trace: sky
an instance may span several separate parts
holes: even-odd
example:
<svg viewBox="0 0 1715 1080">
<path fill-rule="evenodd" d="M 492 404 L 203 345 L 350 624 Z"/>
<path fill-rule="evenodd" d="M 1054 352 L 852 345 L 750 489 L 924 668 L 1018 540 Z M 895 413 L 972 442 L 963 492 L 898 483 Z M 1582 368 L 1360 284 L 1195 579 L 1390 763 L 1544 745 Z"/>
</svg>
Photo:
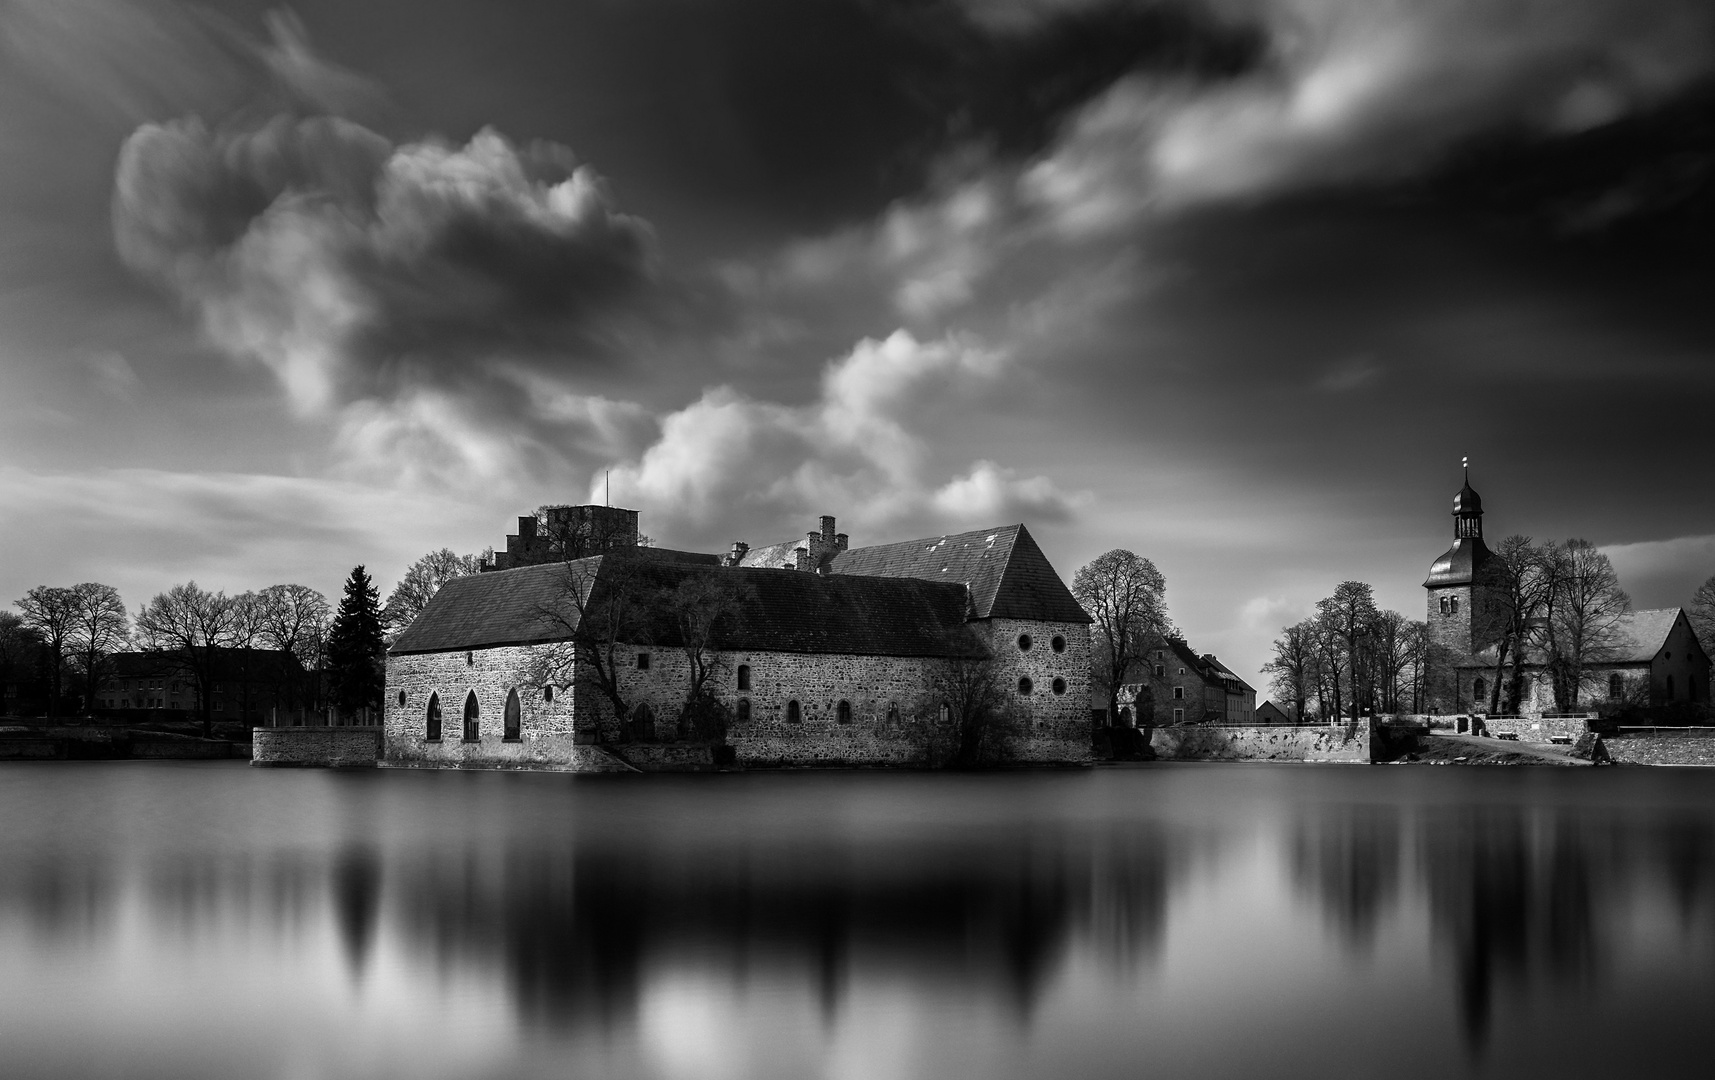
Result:
<svg viewBox="0 0 1715 1080">
<path fill-rule="evenodd" d="M 603 500 L 637 509 L 656 544 L 700 551 L 783 541 L 833 513 L 855 546 L 1023 521 L 1064 576 L 1113 547 L 1148 556 L 1167 577 L 1169 614 L 1192 641 L 1259 685 L 1271 639 L 1347 578 L 1370 582 L 1382 604 L 1421 618 L 1424 574 L 1451 539 L 1450 503 L 1468 455 L 1490 537 L 1587 538 L 1608 550 L 1638 607 L 1681 605 L 1715 567 L 1706 435 L 1715 380 L 1715 9 L 1702 0 L 678 0 L 182 2 L 171 0 L 0 0 L 0 599 L 42 584 L 113 583 L 133 609 L 182 580 L 232 592 L 297 581 L 329 593 L 361 562 L 387 591 L 421 553 L 502 546 L 515 517 L 541 504 Z"/>
</svg>

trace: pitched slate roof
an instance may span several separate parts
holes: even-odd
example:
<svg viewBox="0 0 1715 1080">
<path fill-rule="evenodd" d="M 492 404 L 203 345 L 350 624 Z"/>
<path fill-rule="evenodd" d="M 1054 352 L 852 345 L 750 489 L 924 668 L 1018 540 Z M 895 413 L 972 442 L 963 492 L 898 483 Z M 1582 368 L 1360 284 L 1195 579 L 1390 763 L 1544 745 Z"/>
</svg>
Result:
<svg viewBox="0 0 1715 1080">
<path fill-rule="evenodd" d="M 829 564 L 833 574 L 872 577 L 910 578 L 967 584 L 971 591 L 972 619 L 1001 618 L 1087 623 L 1091 621 L 1022 524 L 849 550 L 836 555 Z"/>
<path fill-rule="evenodd" d="M 1675 624 L 1684 617 L 1681 608 L 1649 609 L 1625 613 L 1617 618 L 1608 639 L 1603 642 L 1596 664 L 1650 663 L 1663 648 Z M 1476 654 L 1472 663 L 1459 665 L 1466 668 L 1495 666 L 1497 646 L 1491 644 Z M 1546 655 L 1541 648 L 1532 647 L 1526 654 L 1525 666 L 1540 666 L 1546 662 Z"/>
<path fill-rule="evenodd" d="M 739 599 L 733 616 L 717 633 L 714 645 L 720 649 L 900 656 L 970 655 L 976 648 L 965 627 L 968 594 L 962 585 L 918 580 L 831 575 L 606 555 L 566 563 L 523 567 L 448 581 L 391 648 L 394 655 L 537 643 L 566 638 L 570 628 L 547 614 L 557 608 L 575 625 L 574 589 L 585 606 L 602 604 L 605 592 L 624 578 L 653 590 L 670 590 L 688 578 L 707 574 L 734 585 Z M 660 646 L 676 645 L 677 635 L 670 618 L 658 617 L 639 635 Z"/>
</svg>

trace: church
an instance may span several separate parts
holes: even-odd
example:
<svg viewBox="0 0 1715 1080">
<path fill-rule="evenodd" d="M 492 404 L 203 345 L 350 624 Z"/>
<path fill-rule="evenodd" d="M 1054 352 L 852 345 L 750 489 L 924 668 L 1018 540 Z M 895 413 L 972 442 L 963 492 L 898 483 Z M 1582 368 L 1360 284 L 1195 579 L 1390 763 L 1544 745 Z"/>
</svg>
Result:
<svg viewBox="0 0 1715 1080">
<path fill-rule="evenodd" d="M 393 644 L 387 656 L 383 765 L 407 767 L 522 768 L 575 771 L 694 769 L 712 767 L 914 766 L 926 763 L 924 739 L 948 723 L 948 673 L 981 669 L 1008 718 L 1004 760 L 1051 766 L 1091 762 L 1089 619 L 1022 523 L 854 549 L 829 515 L 802 539 L 756 548 L 740 542 L 721 555 L 639 545 L 636 511 L 602 507 L 554 507 L 540 521 L 525 517 L 491 571 L 449 581 Z M 719 593 L 731 598 L 705 649 L 688 648 L 695 631 L 674 618 L 621 619 L 615 615 L 627 590 L 654 597 Z M 719 702 L 717 730 L 698 726 L 687 707 L 687 687 L 701 677 L 704 701 Z"/>
<path fill-rule="evenodd" d="M 1502 565 L 1484 541 L 1482 500 L 1470 484 L 1467 469 L 1464 484 L 1453 500 L 1454 533 L 1452 546 L 1433 562 L 1424 585 L 1427 592 L 1427 623 L 1430 639 L 1452 659 L 1452 700 L 1444 703 L 1453 713 L 1485 713 L 1488 707 L 1506 620 L 1495 582 Z M 1579 708 L 1593 712 L 1604 707 L 1708 703 L 1711 664 L 1680 607 L 1625 612 L 1606 628 L 1586 667 L 1579 695 Z M 1556 704 L 1544 654 L 1538 645 L 1525 646 L 1518 714 L 1538 720 L 1556 710 Z M 1509 658 L 1503 677 L 1510 677 L 1513 664 Z"/>
</svg>

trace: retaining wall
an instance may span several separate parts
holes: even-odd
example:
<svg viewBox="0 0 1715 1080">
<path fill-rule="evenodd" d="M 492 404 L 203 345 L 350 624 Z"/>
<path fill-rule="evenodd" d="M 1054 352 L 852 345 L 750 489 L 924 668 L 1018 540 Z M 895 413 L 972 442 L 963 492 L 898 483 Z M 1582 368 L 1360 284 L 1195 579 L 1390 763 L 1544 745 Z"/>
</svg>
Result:
<svg viewBox="0 0 1715 1080">
<path fill-rule="evenodd" d="M 1690 728 L 1677 730 L 1663 729 L 1621 730 L 1603 735 L 1603 741 L 1611 760 L 1617 763 L 1652 765 L 1702 765 L 1715 766 L 1715 728 Z"/>
<path fill-rule="evenodd" d="M 376 767 L 381 751 L 382 733 L 379 728 L 302 727 L 298 728 L 257 728 L 253 730 L 251 764 L 263 766 Z"/>
<path fill-rule="evenodd" d="M 1151 745 L 1158 760 L 1343 762 L 1368 764 L 1371 760 L 1371 733 L 1367 724 L 1336 727 L 1245 727 L 1195 726 L 1155 728 L 1151 734 Z"/>
<path fill-rule="evenodd" d="M 1587 719 L 1582 717 L 1572 718 L 1540 717 L 1487 717 L 1479 715 L 1479 721 L 1483 730 L 1492 736 L 1504 734 L 1515 734 L 1522 741 L 1549 743 L 1556 737 L 1564 737 L 1574 742 L 1589 731 Z"/>
</svg>

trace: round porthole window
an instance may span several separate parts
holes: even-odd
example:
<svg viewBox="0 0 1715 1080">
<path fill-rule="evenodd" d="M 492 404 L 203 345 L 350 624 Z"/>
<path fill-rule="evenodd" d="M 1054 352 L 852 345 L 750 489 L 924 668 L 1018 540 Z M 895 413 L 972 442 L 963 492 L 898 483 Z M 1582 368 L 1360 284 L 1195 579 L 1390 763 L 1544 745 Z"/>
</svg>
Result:
<svg viewBox="0 0 1715 1080">
<path fill-rule="evenodd" d="M 1027 677 L 1022 677 L 1018 683 L 1018 690 L 1021 695 L 1028 695 L 1032 693 L 1033 689 L 1033 684 L 1031 679 Z"/>
<path fill-rule="evenodd" d="M 1018 646 L 1021 651 L 1028 651 L 1032 648 L 1033 642 L 1031 637 L 1028 633 L 1019 635 L 1017 642 Z"/>
<path fill-rule="evenodd" d="M 1051 648 L 1054 653 L 1063 653 L 1067 645 L 1064 637 L 1059 635 L 1054 635 L 1051 640 Z"/>
<path fill-rule="evenodd" d="M 1054 678 L 1052 685 L 1053 694 L 1062 695 L 1066 692 L 1067 686 L 1066 681 L 1062 678 Z"/>
</svg>

